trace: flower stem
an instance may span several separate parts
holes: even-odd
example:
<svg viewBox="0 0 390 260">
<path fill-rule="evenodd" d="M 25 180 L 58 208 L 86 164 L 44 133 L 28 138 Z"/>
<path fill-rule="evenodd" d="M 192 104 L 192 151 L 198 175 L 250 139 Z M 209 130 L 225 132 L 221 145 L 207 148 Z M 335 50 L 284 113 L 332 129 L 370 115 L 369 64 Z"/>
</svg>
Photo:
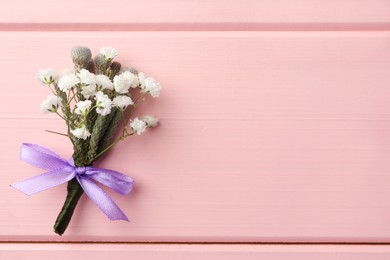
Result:
<svg viewBox="0 0 390 260">
<path fill-rule="evenodd" d="M 47 132 L 55 134 L 64 136 L 68 137 L 68 134 L 65 134 L 53 131 L 49 130 L 44 130 Z"/>
<path fill-rule="evenodd" d="M 62 115 L 58 113 L 58 111 L 55 112 L 55 113 L 64 120 L 66 121 L 66 120 Z"/>
<path fill-rule="evenodd" d="M 54 232 L 58 234 L 58 235 L 62 235 L 65 231 L 70 222 L 71 219 L 78 202 L 81 197 L 83 193 L 83 190 L 76 178 L 74 178 L 68 182 L 67 189 L 67 196 L 64 204 L 56 220 L 54 227 Z"/>
<path fill-rule="evenodd" d="M 118 138 L 113 142 L 105 148 L 92 159 L 95 160 L 105 153 L 106 152 L 116 144 L 121 141 L 126 137 L 123 136 L 121 136 Z"/>
<path fill-rule="evenodd" d="M 48 86 L 51 92 L 56 96 L 57 96 L 57 95 L 51 87 L 50 83 Z"/>
<path fill-rule="evenodd" d="M 134 103 L 130 108 L 127 113 L 126 118 L 123 122 L 123 125 L 125 129 L 128 123 L 129 123 L 132 112 L 136 109 L 140 102 L 143 101 L 146 94 L 147 93 L 143 93 L 138 96 L 138 97 L 134 102 Z"/>
</svg>

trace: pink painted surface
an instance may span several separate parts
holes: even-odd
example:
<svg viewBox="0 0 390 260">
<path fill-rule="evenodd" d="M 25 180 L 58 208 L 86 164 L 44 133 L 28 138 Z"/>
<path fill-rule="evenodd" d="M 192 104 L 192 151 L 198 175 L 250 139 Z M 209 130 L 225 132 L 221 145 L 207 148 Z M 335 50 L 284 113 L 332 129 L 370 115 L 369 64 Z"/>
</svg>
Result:
<svg viewBox="0 0 390 260">
<path fill-rule="evenodd" d="M 181 260 L 183 259 L 196 260 L 200 259 L 205 260 L 256 260 L 260 259 L 281 260 L 289 260 L 293 259 L 308 260 L 332 260 L 336 259 L 351 260 L 388 260 L 390 257 L 390 246 L 366 246 L 324 245 L 313 245 L 309 246 L 303 245 L 201 245 L 147 244 L 36 244 L 25 244 L 0 244 L 0 258 L 9 260 L 40 259 L 44 260 L 49 259 L 85 259 L 89 257 L 97 260 L 102 259 L 114 259 L 118 260 L 127 259 L 138 259 L 147 260 L 162 259 Z"/>
<path fill-rule="evenodd" d="M 28 6 L 23 0 L 0 1 L 0 30 L 7 30 L 162 30 L 293 30 L 322 29 L 328 30 L 351 29 L 355 30 L 368 29 L 390 29 L 390 0 L 360 0 L 356 1 L 344 0 L 250 0 L 220 0 L 212 1 L 206 0 L 188 1 L 168 0 L 164 1 L 156 0 L 137 0 L 127 1 L 119 0 L 90 2 L 73 0 L 52 2 L 47 0 L 36 0 Z"/>
<path fill-rule="evenodd" d="M 0 105 L 0 176 L 0 239 L 4 241 L 196 241 L 241 242 L 266 241 L 386 242 L 390 242 L 390 159 L 390 87 L 390 31 L 378 32 L 49 32 L 0 32 L 0 47 L 3 51 L 0 66 L 2 78 L 2 101 Z M 150 101 L 144 111 L 158 116 L 163 124 L 156 130 L 118 145 L 101 165 L 131 175 L 137 183 L 134 192 L 125 197 L 110 193 L 130 218 L 132 222 L 109 222 L 90 200 L 83 198 L 65 237 L 54 236 L 51 228 L 65 195 L 65 186 L 59 187 L 28 197 L 7 186 L 11 183 L 42 172 L 17 160 L 21 142 L 29 142 L 44 145 L 67 157 L 71 155 L 71 144 L 66 138 L 46 133 L 44 129 L 60 131 L 65 127 L 59 118 L 39 114 L 39 104 L 50 92 L 35 81 L 37 69 L 48 67 L 60 69 L 70 67 L 69 49 L 76 44 L 89 45 L 95 53 L 101 46 L 111 45 L 119 50 L 120 60 L 156 77 L 164 85 L 160 99 Z"/>
</svg>

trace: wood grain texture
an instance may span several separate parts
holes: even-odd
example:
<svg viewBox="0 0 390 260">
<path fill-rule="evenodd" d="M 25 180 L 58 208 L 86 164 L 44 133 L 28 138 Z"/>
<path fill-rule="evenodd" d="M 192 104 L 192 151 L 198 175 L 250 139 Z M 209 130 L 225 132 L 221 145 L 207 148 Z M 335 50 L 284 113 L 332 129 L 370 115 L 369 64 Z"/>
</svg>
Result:
<svg viewBox="0 0 390 260">
<path fill-rule="evenodd" d="M 240 1 L 230 0 L 224 0 L 210 1 L 206 0 L 188 1 L 169 0 L 165 1 L 153 0 L 137 0 L 127 1 L 121 0 L 88 2 L 74 0 L 60 1 L 37 0 L 28 6 L 23 0 L 0 1 L 0 30 L 125 30 L 255 30 L 374 30 L 390 28 L 390 0 L 311 0 L 244 0 Z"/>
<path fill-rule="evenodd" d="M 112 258 L 119 260 L 126 259 L 145 260 L 160 259 L 183 260 L 181 259 L 196 260 L 200 259 L 207 260 L 255 260 L 259 259 L 280 260 L 290 260 L 294 259 L 307 260 L 332 260 L 336 259 L 351 260 L 388 260 L 390 257 L 390 246 L 346 246 L 324 245 L 313 245 L 309 246 L 301 245 L 161 245 L 139 244 L 128 245 L 124 244 L 18 244 L 0 244 L 0 259 L 15 260 L 33 259 L 38 258 L 43 260 L 50 259 L 81 259 L 92 258 L 97 260 Z"/>
<path fill-rule="evenodd" d="M 87 32 L 1 32 L 0 47 L 3 51 L 0 66 L 2 78 L 2 101 L 0 105 L 0 176 L 0 239 L 4 241 L 166 241 L 301 242 L 305 241 L 350 242 L 390 242 L 390 188 L 390 139 L 389 135 L 390 65 L 390 32 Z M 119 144 L 100 166 L 127 173 L 135 179 L 135 191 L 125 197 L 109 193 L 131 219 L 130 223 L 108 221 L 92 202 L 83 198 L 65 237 L 53 236 L 51 227 L 65 195 L 65 186 L 59 187 L 28 197 L 7 186 L 11 183 L 38 174 L 40 170 L 22 163 L 17 159 L 21 142 L 30 142 L 46 146 L 66 157 L 71 155 L 70 142 L 63 137 L 45 133 L 44 128 L 60 132 L 65 127 L 59 118 L 39 114 L 39 104 L 50 92 L 34 80 L 37 70 L 44 67 L 71 68 L 69 49 L 76 44 L 88 45 L 96 52 L 100 46 L 112 45 L 119 50 L 120 60 L 156 77 L 164 85 L 160 99 L 148 101 L 142 113 L 153 113 L 161 119 L 161 126 L 152 132 Z"/>
</svg>

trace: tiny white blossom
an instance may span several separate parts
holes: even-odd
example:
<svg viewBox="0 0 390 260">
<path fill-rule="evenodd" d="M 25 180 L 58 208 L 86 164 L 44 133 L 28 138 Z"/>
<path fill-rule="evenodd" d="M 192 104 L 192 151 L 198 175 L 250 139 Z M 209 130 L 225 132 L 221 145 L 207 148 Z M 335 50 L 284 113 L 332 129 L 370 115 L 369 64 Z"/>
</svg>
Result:
<svg viewBox="0 0 390 260">
<path fill-rule="evenodd" d="M 142 120 L 138 119 L 138 117 L 137 117 L 130 121 L 130 126 L 132 129 L 133 133 L 137 134 L 138 135 L 142 134 L 146 129 L 146 122 L 145 122 Z"/>
<path fill-rule="evenodd" d="M 128 107 L 126 106 L 132 105 L 134 104 L 132 100 L 129 96 L 124 95 L 120 95 L 120 96 L 115 97 L 112 102 L 113 105 L 118 107 L 122 110 L 124 110 Z"/>
<path fill-rule="evenodd" d="M 111 80 L 106 75 L 98 74 L 100 75 L 96 75 L 96 85 L 98 90 L 105 90 L 103 89 L 113 90 L 114 88 L 114 86 Z"/>
<path fill-rule="evenodd" d="M 146 78 L 146 76 L 143 72 L 139 72 L 138 75 L 139 84 L 143 84 L 141 83 L 144 82 Z"/>
<path fill-rule="evenodd" d="M 52 112 L 56 112 L 61 103 L 61 99 L 59 97 L 55 96 L 49 96 L 41 103 L 40 108 L 41 112 L 44 113 Z"/>
<path fill-rule="evenodd" d="M 152 116 L 148 115 L 145 116 L 141 119 L 146 123 L 147 127 L 148 127 L 152 128 L 157 126 L 159 122 L 158 119 Z"/>
<path fill-rule="evenodd" d="M 76 103 L 76 106 L 75 113 L 81 115 L 86 115 L 91 107 L 92 101 L 88 100 L 84 100 L 86 101 L 80 101 Z"/>
<path fill-rule="evenodd" d="M 82 87 L 81 93 L 87 100 L 90 97 L 95 95 L 96 91 L 96 85 L 86 85 Z"/>
<path fill-rule="evenodd" d="M 143 73 L 139 73 L 138 77 L 139 77 L 141 92 L 144 93 L 150 93 L 150 95 L 154 98 L 159 97 L 161 91 L 161 87 L 160 83 L 156 81 L 153 77 L 146 77 Z"/>
<path fill-rule="evenodd" d="M 85 69 L 81 69 L 77 75 L 79 78 L 81 83 L 85 85 L 92 85 L 96 84 L 95 74 L 92 73 Z"/>
<path fill-rule="evenodd" d="M 111 47 L 102 47 L 100 50 L 100 54 L 102 54 L 106 60 L 108 60 L 113 59 L 116 55 L 117 57 L 118 53 L 117 50 Z"/>
<path fill-rule="evenodd" d="M 137 88 L 139 85 L 139 80 L 137 74 L 135 74 L 131 72 L 129 72 L 132 76 L 131 75 L 132 79 L 131 88 Z"/>
<path fill-rule="evenodd" d="M 42 83 L 46 85 L 49 85 L 58 80 L 58 76 L 57 72 L 53 69 L 49 69 L 51 68 L 47 69 L 40 69 L 38 72 L 38 80 Z"/>
<path fill-rule="evenodd" d="M 59 79 L 58 86 L 60 90 L 65 92 L 66 91 L 71 89 L 76 85 L 80 83 L 80 79 L 73 73 L 69 73 L 64 75 Z"/>
<path fill-rule="evenodd" d="M 74 136 L 80 139 L 86 140 L 91 134 L 88 129 L 87 129 L 85 125 L 81 126 L 81 127 L 71 130 L 70 131 Z"/>
<path fill-rule="evenodd" d="M 111 111 L 112 106 L 112 102 L 108 96 L 103 93 L 103 92 L 100 91 L 95 94 L 96 100 L 96 111 L 97 113 L 102 115 L 103 116 L 108 115 Z"/>
<path fill-rule="evenodd" d="M 114 85 L 115 91 L 122 94 L 127 93 L 130 87 L 138 85 L 138 83 L 137 76 L 132 73 L 128 71 L 125 71 L 125 72 L 119 75 L 116 75 L 113 80 L 114 80 Z"/>
</svg>

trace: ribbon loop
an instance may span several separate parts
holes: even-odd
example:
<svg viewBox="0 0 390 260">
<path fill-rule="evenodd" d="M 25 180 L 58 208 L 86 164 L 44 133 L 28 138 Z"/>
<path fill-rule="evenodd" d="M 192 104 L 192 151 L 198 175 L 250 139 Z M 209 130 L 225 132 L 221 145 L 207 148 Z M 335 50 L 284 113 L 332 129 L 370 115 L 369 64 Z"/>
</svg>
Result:
<svg viewBox="0 0 390 260">
<path fill-rule="evenodd" d="M 52 170 L 56 169 L 63 168 L 69 165 L 67 161 L 52 151 L 44 147 L 38 145 L 25 143 L 21 145 L 20 155 L 20 159 L 34 166 L 47 170 Z"/>
<path fill-rule="evenodd" d="M 104 169 L 92 168 L 90 168 L 86 173 L 86 174 L 89 178 L 94 180 L 100 183 L 121 194 L 124 195 L 130 192 L 132 188 L 133 184 L 133 179 L 128 176 L 118 172 Z"/>
<path fill-rule="evenodd" d="M 119 172 L 99 168 L 87 167 L 75 167 L 72 158 L 69 162 L 47 148 L 38 145 L 25 143 L 21 145 L 20 159 L 34 166 L 44 169 L 48 171 L 39 175 L 12 184 L 10 185 L 29 196 L 36 193 L 56 186 L 64 183 L 76 177 L 81 186 L 86 194 L 110 220 L 123 220 L 128 221 L 128 218 L 109 196 L 98 186 L 93 182 L 96 181 L 121 194 L 126 194 L 131 191 L 133 184 L 132 178 Z"/>
</svg>

